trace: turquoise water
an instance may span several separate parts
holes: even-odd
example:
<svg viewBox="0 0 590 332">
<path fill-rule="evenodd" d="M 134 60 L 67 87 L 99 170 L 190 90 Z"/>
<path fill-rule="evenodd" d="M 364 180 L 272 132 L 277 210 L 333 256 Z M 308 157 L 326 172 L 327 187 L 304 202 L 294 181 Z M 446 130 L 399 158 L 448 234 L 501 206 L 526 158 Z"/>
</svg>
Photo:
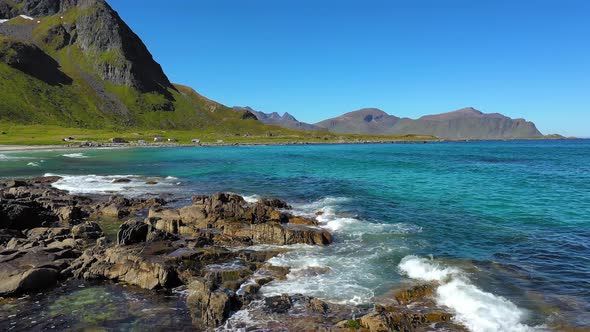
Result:
<svg viewBox="0 0 590 332">
<path fill-rule="evenodd" d="M 249 196 L 274 196 L 290 201 L 299 213 L 313 215 L 318 211 L 325 212 L 318 219 L 335 234 L 335 244 L 327 248 L 298 247 L 292 252 L 274 259 L 273 263 L 292 266 L 293 270 L 287 281 L 272 283 L 262 289 L 265 294 L 297 291 L 338 302 L 371 303 L 385 297 L 391 289 L 422 280 L 437 280 L 446 286 L 439 289 L 436 301 L 457 312 L 461 320 L 473 330 L 494 331 L 540 329 L 560 321 L 576 327 L 590 327 L 590 171 L 590 140 L 366 145 L 324 145 L 193 148 L 152 148 L 0 153 L 0 177 L 35 176 L 51 173 L 67 176 L 57 186 L 79 192 L 120 192 L 131 195 L 165 192 L 186 201 L 191 194 L 230 191 Z M 130 184 L 112 184 L 112 175 L 135 176 Z M 328 267 L 330 272 L 318 275 L 309 272 L 312 267 Z M 145 185 L 147 178 L 156 180 L 158 185 Z M 479 322 L 478 316 L 488 316 Z"/>
</svg>

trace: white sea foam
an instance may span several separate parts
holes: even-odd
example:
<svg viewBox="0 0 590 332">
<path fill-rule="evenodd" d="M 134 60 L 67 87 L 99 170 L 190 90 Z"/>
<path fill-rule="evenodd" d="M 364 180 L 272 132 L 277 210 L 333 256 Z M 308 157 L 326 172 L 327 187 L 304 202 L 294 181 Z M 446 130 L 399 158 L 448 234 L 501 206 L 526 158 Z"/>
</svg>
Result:
<svg viewBox="0 0 590 332">
<path fill-rule="evenodd" d="M 11 161 L 29 159 L 33 159 L 30 157 L 15 156 L 8 154 L 0 154 L 0 161 Z"/>
<path fill-rule="evenodd" d="M 258 195 L 242 195 L 242 196 L 247 203 L 256 203 L 261 197 Z"/>
<path fill-rule="evenodd" d="M 59 189 L 68 191 L 75 194 L 108 194 L 117 193 L 125 196 L 134 197 L 150 193 L 157 193 L 168 192 L 175 187 L 178 183 L 175 178 L 148 177 L 135 175 L 64 175 L 47 173 L 45 176 L 60 176 L 61 179 L 52 184 L 54 187 Z M 122 179 L 127 179 L 130 181 L 122 182 L 116 182 Z M 148 184 L 147 181 L 153 181 L 157 184 Z"/>
<path fill-rule="evenodd" d="M 523 323 L 526 313 L 507 299 L 484 291 L 473 285 L 464 272 L 459 269 L 451 267 L 445 267 L 432 260 L 411 255 L 403 258 L 399 265 L 400 271 L 413 279 L 425 281 L 434 281 L 440 284 L 437 289 L 435 299 L 438 304 L 448 307 L 456 313 L 456 319 L 462 323 L 472 331 L 483 332 L 515 332 L 536 331 L 541 329 L 528 326 Z"/>
<path fill-rule="evenodd" d="M 402 245 L 390 245 L 390 236 L 422 231 L 419 227 L 404 223 L 382 224 L 372 223 L 350 215 L 338 213 L 343 204 L 349 202 L 350 198 L 340 197 L 327 197 L 314 202 L 302 204 L 293 204 L 293 214 L 316 218 L 322 227 L 331 231 L 335 240 L 334 244 L 326 247 L 308 246 L 301 246 L 292 251 L 270 258 L 269 263 L 273 265 L 291 267 L 286 280 L 272 282 L 262 287 L 262 293 L 267 296 L 289 293 L 299 293 L 340 303 L 357 304 L 370 303 L 375 296 L 374 289 L 382 283 L 379 268 L 375 262 L 404 249 Z M 363 240 L 364 236 L 372 236 L 370 244 Z M 318 211 L 323 212 L 316 217 Z"/>
<path fill-rule="evenodd" d="M 75 158 L 79 159 L 84 158 L 88 158 L 88 156 L 87 156 L 82 153 L 72 153 L 68 154 L 64 154 L 61 156 L 69 158 Z"/>
<path fill-rule="evenodd" d="M 35 162 L 31 162 L 27 163 L 27 166 L 36 167 L 40 167 L 41 165 L 39 163 Z"/>
</svg>

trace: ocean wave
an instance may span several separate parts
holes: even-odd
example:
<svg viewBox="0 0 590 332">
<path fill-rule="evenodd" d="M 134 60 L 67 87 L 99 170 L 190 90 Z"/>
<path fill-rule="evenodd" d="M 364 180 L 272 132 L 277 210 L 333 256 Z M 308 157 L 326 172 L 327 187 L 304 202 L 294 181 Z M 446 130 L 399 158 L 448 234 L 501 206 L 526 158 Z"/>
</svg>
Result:
<svg viewBox="0 0 590 332">
<path fill-rule="evenodd" d="M 64 154 L 62 155 L 63 157 L 72 158 L 78 159 L 89 158 L 88 156 L 82 153 L 71 153 L 69 154 Z"/>
<path fill-rule="evenodd" d="M 285 293 L 298 293 L 344 304 L 366 304 L 371 302 L 375 295 L 375 289 L 382 283 L 377 262 L 384 262 L 391 256 L 406 250 L 402 244 L 398 245 L 391 244 L 391 236 L 422 232 L 420 227 L 405 223 L 372 223 L 355 216 L 341 214 L 342 205 L 350 202 L 352 198 L 342 197 L 327 197 L 313 202 L 302 204 L 293 204 L 293 214 L 317 219 L 321 227 L 327 229 L 334 235 L 335 242 L 327 247 L 302 246 L 269 259 L 271 265 L 291 267 L 286 280 L 272 282 L 262 287 L 261 291 L 265 296 L 278 295 Z M 370 245 L 366 240 L 366 236 L 371 236 Z"/>
<path fill-rule="evenodd" d="M 152 193 L 158 193 L 169 192 L 179 184 L 174 177 L 149 177 L 137 175 L 64 175 L 48 173 L 44 176 L 58 176 L 62 177 L 52 185 L 58 189 L 67 191 L 74 194 L 111 194 L 115 193 L 130 197 L 134 197 Z"/>
<path fill-rule="evenodd" d="M 454 311 L 457 319 L 472 331 L 491 332 L 522 332 L 543 330 L 540 328 L 527 326 L 523 322 L 527 313 L 505 298 L 484 291 L 473 285 L 464 272 L 454 267 L 445 267 L 432 260 L 411 255 L 403 258 L 399 264 L 399 268 L 402 273 L 413 279 L 439 283 L 436 293 L 435 300 L 438 304 L 448 307 Z"/>
<path fill-rule="evenodd" d="M 254 203 L 259 202 L 257 201 L 261 199 L 261 196 L 257 195 L 242 195 L 242 196 L 247 203 Z"/>
<path fill-rule="evenodd" d="M 30 157 L 15 156 L 8 154 L 0 154 L 0 161 L 11 161 L 20 160 L 33 159 Z"/>
<path fill-rule="evenodd" d="M 31 162 L 27 163 L 27 166 L 35 167 L 39 167 L 41 166 L 40 163 L 36 162 Z"/>
</svg>

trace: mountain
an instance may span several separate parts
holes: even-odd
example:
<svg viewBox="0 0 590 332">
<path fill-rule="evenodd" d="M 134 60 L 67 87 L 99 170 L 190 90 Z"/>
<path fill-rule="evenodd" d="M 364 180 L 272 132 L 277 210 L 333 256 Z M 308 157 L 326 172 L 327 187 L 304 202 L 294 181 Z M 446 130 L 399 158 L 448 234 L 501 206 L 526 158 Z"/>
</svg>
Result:
<svg viewBox="0 0 590 332">
<path fill-rule="evenodd" d="M 387 135 L 405 135 L 409 134 L 428 135 L 451 139 L 504 139 L 541 137 L 542 135 L 533 123 L 522 119 L 513 119 L 497 113 L 487 114 L 470 107 L 451 112 L 424 116 L 418 119 L 400 118 L 386 113 L 378 109 L 370 108 L 350 112 L 343 115 L 316 123 L 316 126 L 323 127 L 335 133 L 372 134 Z"/>
<path fill-rule="evenodd" d="M 332 132 L 339 133 L 370 134 L 386 134 L 390 132 L 399 119 L 399 118 L 388 114 L 381 110 L 374 108 L 367 108 L 347 113 L 343 115 L 316 123 L 316 126 L 325 128 Z"/>
<path fill-rule="evenodd" d="M 271 113 L 267 113 L 256 111 L 249 107 L 244 107 L 236 106 L 232 109 L 239 111 L 246 111 L 252 113 L 257 119 L 263 123 L 267 124 L 274 125 L 286 128 L 300 130 L 320 130 L 325 129 L 314 125 L 298 121 L 295 117 L 290 114 L 286 112 L 281 116 L 276 112 Z"/>
<path fill-rule="evenodd" d="M 265 126 L 254 119 L 201 96 L 190 88 L 172 84 L 160 66 L 154 59 L 142 41 L 110 6 L 103 0 L 0 0 L 0 122 L 27 124 L 47 124 L 71 127 L 102 128 L 162 128 L 189 129 L 222 127 L 221 130 L 241 128 L 265 130 Z"/>
</svg>

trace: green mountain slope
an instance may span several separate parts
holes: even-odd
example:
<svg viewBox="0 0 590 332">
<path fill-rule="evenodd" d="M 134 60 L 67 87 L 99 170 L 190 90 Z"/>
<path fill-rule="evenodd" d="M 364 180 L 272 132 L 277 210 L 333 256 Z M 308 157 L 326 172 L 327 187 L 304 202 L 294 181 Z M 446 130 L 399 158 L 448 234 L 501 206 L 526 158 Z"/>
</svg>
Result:
<svg viewBox="0 0 590 332">
<path fill-rule="evenodd" d="M 4 15 L 36 15 L 33 19 L 17 16 L 0 25 L 0 122 L 24 124 L 42 124 L 86 128 L 116 128 L 206 129 L 215 127 L 220 131 L 264 131 L 270 128 L 256 121 L 248 112 L 237 112 L 200 95 L 190 88 L 171 84 L 159 65 L 154 60 L 144 44 L 107 3 L 101 0 L 63 0 L 59 1 L 41 0 L 0 0 L 0 18 Z"/>
</svg>

